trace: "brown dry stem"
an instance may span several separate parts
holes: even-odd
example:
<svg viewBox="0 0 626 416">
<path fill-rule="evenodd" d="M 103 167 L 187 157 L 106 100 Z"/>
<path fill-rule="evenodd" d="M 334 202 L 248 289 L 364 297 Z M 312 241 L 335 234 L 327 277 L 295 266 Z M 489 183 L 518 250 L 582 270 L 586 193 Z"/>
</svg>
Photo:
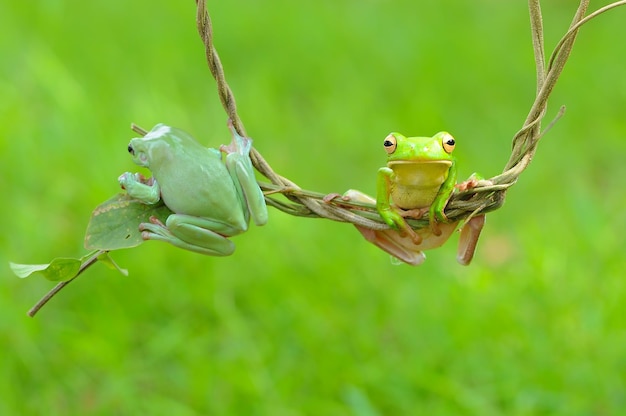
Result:
<svg viewBox="0 0 626 416">
<path fill-rule="evenodd" d="M 564 106 L 560 109 L 553 122 L 544 129 L 540 127 L 547 110 L 548 99 L 568 59 L 581 26 L 604 12 L 618 6 L 626 4 L 626 0 L 614 2 L 586 16 L 589 0 L 581 0 L 569 29 L 557 44 L 546 66 L 544 49 L 542 16 L 539 0 L 529 0 L 532 41 L 536 66 L 537 87 L 535 99 L 521 129 L 514 135 L 511 155 L 501 174 L 478 183 L 476 187 L 453 194 L 445 210 L 446 216 L 451 220 L 467 219 L 476 215 L 495 210 L 502 206 L 507 190 L 515 183 L 522 172 L 527 168 L 535 153 L 539 140 L 556 120 L 564 113 Z M 337 221 L 348 222 L 377 230 L 388 228 L 373 205 L 350 203 L 337 198 L 329 202 L 323 200 L 326 194 L 303 190 L 290 180 L 276 173 L 254 147 L 251 152 L 252 163 L 261 174 L 270 180 L 271 184 L 261 183 L 268 204 L 290 215 L 325 218 Z M 197 29 L 204 44 L 208 66 L 217 84 L 218 94 L 225 110 L 240 135 L 246 134 L 243 124 L 237 113 L 234 95 L 226 81 L 222 65 L 214 45 L 210 16 L 206 8 L 206 0 L 197 0 Z M 427 226 L 427 218 L 410 222 L 414 228 Z M 287 201 L 276 198 L 276 194 L 283 194 Z"/>
</svg>

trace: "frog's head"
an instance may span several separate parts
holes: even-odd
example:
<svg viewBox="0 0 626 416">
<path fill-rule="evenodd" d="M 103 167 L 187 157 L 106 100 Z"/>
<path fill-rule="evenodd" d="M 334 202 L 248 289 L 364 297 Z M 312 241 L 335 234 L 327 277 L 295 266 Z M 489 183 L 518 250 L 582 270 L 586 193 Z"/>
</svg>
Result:
<svg viewBox="0 0 626 416">
<path fill-rule="evenodd" d="M 176 138 L 172 133 L 172 128 L 162 124 L 157 124 L 154 128 L 143 137 L 139 138 L 132 138 L 128 146 L 128 151 L 132 156 L 134 162 L 138 165 L 150 168 L 150 166 L 160 162 L 172 152 L 172 145 Z"/>
<path fill-rule="evenodd" d="M 455 140 L 452 135 L 446 132 L 440 132 L 431 137 L 406 137 L 399 133 L 393 133 L 389 134 L 384 140 L 383 145 L 388 155 L 388 162 L 395 162 L 406 161 L 417 162 L 440 161 L 451 161 L 453 158 L 451 154 L 455 146 Z"/>
</svg>

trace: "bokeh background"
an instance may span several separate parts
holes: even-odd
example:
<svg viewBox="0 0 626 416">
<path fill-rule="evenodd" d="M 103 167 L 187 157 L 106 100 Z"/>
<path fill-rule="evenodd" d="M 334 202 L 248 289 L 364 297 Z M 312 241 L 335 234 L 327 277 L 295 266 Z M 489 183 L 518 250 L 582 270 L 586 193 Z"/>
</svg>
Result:
<svg viewBox="0 0 626 416">
<path fill-rule="evenodd" d="M 238 250 L 229 258 L 205 257 L 154 241 L 113 255 L 131 274 L 126 278 L 98 264 L 49 303 L 34 320 L 25 313 L 53 284 L 38 277 L 21 280 L 11 274 L 7 262 L 44 263 L 57 256 L 81 256 L 84 231 L 93 207 L 118 192 L 117 175 L 136 169 L 126 151 L 132 121 L 148 128 L 161 121 L 187 130 L 209 147 L 229 141 L 226 123 L 196 30 L 194 1 L 91 2 L 52 0 L 30 3 L 11 0 L 0 3 L 0 194 L 0 265 L 0 415 L 381 415 L 426 414 L 528 415 L 617 414 L 626 407 L 626 292 L 625 259 L 626 94 L 624 26 L 626 10 L 617 9 L 584 27 L 551 101 L 548 119 L 567 104 L 567 115 L 543 139 L 532 164 L 509 193 L 504 208 L 490 214 L 472 266 L 455 264 L 456 235 L 418 268 L 392 265 L 386 254 L 364 241 L 351 226 L 324 220 L 295 218 L 270 208 L 270 223 L 235 238 Z M 526 1 L 381 1 L 261 2 L 244 0 L 209 3 L 216 43 L 248 133 L 275 170 L 307 189 L 331 193 L 356 188 L 373 194 L 377 168 L 385 163 L 381 140 L 390 130 L 425 136 L 446 129 L 456 136 L 462 178 L 477 170 L 488 177 L 499 173 L 508 158 L 511 138 L 523 122 L 534 96 L 534 70 Z M 566 29 L 577 6 L 571 1 L 547 0 L 543 3 L 548 51 Z"/>
</svg>

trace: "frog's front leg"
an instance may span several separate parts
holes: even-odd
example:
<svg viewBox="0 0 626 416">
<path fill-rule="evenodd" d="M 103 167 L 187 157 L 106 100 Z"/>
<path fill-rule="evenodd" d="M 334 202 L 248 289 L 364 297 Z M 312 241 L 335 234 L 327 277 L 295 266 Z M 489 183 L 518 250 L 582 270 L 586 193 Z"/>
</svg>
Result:
<svg viewBox="0 0 626 416">
<path fill-rule="evenodd" d="M 414 244 L 412 239 L 407 236 L 401 236 L 399 231 L 393 230 L 373 230 L 355 224 L 355 226 L 365 239 L 391 255 L 391 256 L 411 265 L 419 265 L 423 263 L 426 257 L 419 247 Z M 343 198 L 349 200 L 367 203 L 375 203 L 376 201 L 368 195 L 356 190 L 351 189 L 344 194 Z"/>
<path fill-rule="evenodd" d="M 441 234 L 440 223 L 445 223 L 450 222 L 444 212 L 446 206 L 454 191 L 457 175 L 457 169 L 456 162 L 452 159 L 452 164 L 449 169 L 448 174 L 445 180 L 441 185 L 435 198 L 429 208 L 429 217 L 430 227 L 434 235 L 438 236 Z"/>
<path fill-rule="evenodd" d="M 126 172 L 118 177 L 118 181 L 122 188 L 126 190 L 129 196 L 142 202 L 148 204 L 156 204 L 160 199 L 160 188 L 157 182 L 153 177 L 146 181 L 140 173 L 134 174 L 130 172 Z"/>
<path fill-rule="evenodd" d="M 230 145 L 226 146 L 221 146 L 221 150 L 226 152 L 225 164 L 228 171 L 244 204 L 245 211 L 250 214 L 255 224 L 259 226 L 266 224 L 268 219 L 268 212 L 263 193 L 256 180 L 253 167 L 249 155 L 253 141 L 249 138 L 241 136 L 237 133 L 230 119 L 228 125 L 233 137 Z"/>
<path fill-rule="evenodd" d="M 392 228 L 399 231 L 402 236 L 408 236 L 414 244 L 420 244 L 422 239 L 408 224 L 403 216 L 391 206 L 390 199 L 390 183 L 395 174 L 392 169 L 385 167 L 381 167 L 378 172 L 376 206 L 381 218 Z"/>
<path fill-rule="evenodd" d="M 142 223 L 139 227 L 145 240 L 158 240 L 167 242 L 180 248 L 211 256 L 227 256 L 233 253 L 235 249 L 234 243 L 224 236 L 235 235 L 245 231 L 225 224 L 221 222 L 209 219 L 180 214 L 174 214 L 169 216 L 164 224 L 154 217 L 150 218 L 151 223 Z"/>
</svg>

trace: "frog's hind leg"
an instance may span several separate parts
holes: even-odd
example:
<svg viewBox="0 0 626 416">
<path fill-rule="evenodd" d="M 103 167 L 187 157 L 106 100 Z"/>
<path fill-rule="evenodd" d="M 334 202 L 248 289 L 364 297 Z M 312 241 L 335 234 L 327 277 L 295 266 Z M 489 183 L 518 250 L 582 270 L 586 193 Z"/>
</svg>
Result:
<svg viewBox="0 0 626 416">
<path fill-rule="evenodd" d="M 139 228 L 142 232 L 142 237 L 146 240 L 157 240 L 167 242 L 177 247 L 202 254 L 213 256 L 227 256 L 233 253 L 235 249 L 234 243 L 225 237 L 215 232 L 203 227 L 204 224 L 196 224 L 193 220 L 202 222 L 207 220 L 199 218 L 173 214 L 169 216 L 165 225 L 152 216 L 149 223 L 144 223 L 140 224 Z"/>
<path fill-rule="evenodd" d="M 485 215 L 483 214 L 472 218 L 463 225 L 461 232 L 457 255 L 457 261 L 462 265 L 469 265 L 473 257 L 481 231 L 485 223 Z"/>
<path fill-rule="evenodd" d="M 425 260 L 426 256 L 421 250 L 417 249 L 410 237 L 402 237 L 398 231 L 392 230 L 373 230 L 356 225 L 355 226 L 365 239 L 391 255 L 391 256 L 400 260 L 410 265 L 416 266 L 422 264 Z"/>
</svg>

